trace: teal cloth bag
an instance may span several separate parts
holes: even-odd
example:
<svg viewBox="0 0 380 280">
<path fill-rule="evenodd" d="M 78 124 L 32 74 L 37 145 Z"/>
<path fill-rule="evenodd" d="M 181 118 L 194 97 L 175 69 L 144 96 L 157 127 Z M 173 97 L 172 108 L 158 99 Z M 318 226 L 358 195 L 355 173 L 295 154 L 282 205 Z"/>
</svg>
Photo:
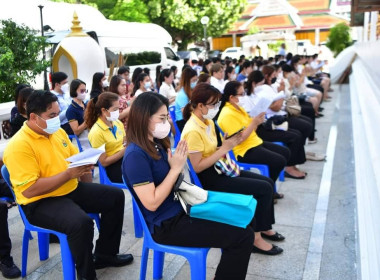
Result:
<svg viewBox="0 0 380 280">
<path fill-rule="evenodd" d="M 208 191 L 207 202 L 191 206 L 187 205 L 188 209 L 187 213 L 192 217 L 197 218 L 204 219 L 227 224 L 238 227 L 246 228 L 253 218 L 256 209 L 257 201 L 250 195 Z"/>
</svg>

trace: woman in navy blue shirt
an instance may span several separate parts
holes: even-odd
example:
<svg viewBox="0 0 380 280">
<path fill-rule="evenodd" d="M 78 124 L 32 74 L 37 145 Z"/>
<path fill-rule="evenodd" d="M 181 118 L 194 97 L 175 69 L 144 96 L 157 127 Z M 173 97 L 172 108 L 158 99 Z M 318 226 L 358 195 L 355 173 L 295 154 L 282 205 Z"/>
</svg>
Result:
<svg viewBox="0 0 380 280">
<path fill-rule="evenodd" d="M 202 219 L 190 218 L 182 209 L 179 201 L 174 200 L 173 187 L 186 162 L 187 156 L 187 145 L 185 141 L 180 141 L 173 156 L 170 151 L 170 142 L 168 136 L 170 129 L 170 125 L 168 121 L 168 99 L 151 91 L 138 96 L 131 107 L 126 138 L 128 145 L 123 159 L 122 172 L 127 183 L 142 212 L 154 240 L 161 244 L 192 247 L 206 247 L 223 248 L 221 260 L 216 271 L 215 279 L 245 279 L 249 260 L 253 245 L 254 237 L 253 230 L 250 225 L 245 229 Z"/>
</svg>

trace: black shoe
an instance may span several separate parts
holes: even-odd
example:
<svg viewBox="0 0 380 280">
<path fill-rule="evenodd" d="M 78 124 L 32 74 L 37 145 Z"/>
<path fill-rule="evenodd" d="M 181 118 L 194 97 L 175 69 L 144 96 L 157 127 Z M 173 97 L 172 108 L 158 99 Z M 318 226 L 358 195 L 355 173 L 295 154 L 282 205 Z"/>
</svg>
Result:
<svg viewBox="0 0 380 280">
<path fill-rule="evenodd" d="M 252 251 L 252 253 L 257 253 L 267 255 L 277 255 L 283 252 L 283 249 L 277 246 L 272 244 L 272 248 L 271 249 L 267 251 L 260 249 L 254 245 Z"/>
<path fill-rule="evenodd" d="M 85 278 L 80 276 L 80 275 L 77 274 L 77 278 L 75 279 L 80 280 L 91 280 L 89 278 Z M 94 280 L 98 280 L 96 276 L 95 278 L 91 279 Z"/>
<path fill-rule="evenodd" d="M 288 178 L 297 179 L 305 179 L 305 176 L 299 176 L 301 177 L 294 176 L 290 174 L 285 171 L 284 173 L 284 177 Z"/>
<path fill-rule="evenodd" d="M 325 108 L 319 107 L 318 110 L 318 112 L 322 112 L 324 109 Z"/>
<path fill-rule="evenodd" d="M 273 198 L 276 199 L 280 199 L 284 198 L 284 194 L 276 192 L 273 194 Z"/>
<path fill-rule="evenodd" d="M 0 263 L 0 270 L 2 273 L 3 277 L 10 279 L 17 278 L 21 276 L 21 272 L 19 268 L 14 264 L 13 259 L 12 257 L 9 257 L 2 259 Z"/>
<path fill-rule="evenodd" d="M 268 239 L 272 241 L 282 241 L 286 238 L 284 236 L 277 232 L 273 235 L 268 235 L 262 232 L 261 231 L 261 236 L 264 238 Z"/>
<path fill-rule="evenodd" d="M 133 256 L 130 254 L 122 254 L 111 256 L 107 255 L 95 254 L 94 257 L 94 261 L 95 269 L 101 269 L 107 267 L 119 267 L 124 266 L 130 264 L 133 260 Z"/>
</svg>

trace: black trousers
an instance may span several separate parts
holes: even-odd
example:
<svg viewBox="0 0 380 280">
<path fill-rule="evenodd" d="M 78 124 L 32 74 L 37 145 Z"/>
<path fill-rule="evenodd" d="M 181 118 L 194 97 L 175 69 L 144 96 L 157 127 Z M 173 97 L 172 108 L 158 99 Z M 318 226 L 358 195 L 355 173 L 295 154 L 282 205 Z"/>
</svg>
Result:
<svg viewBox="0 0 380 280">
<path fill-rule="evenodd" d="M 269 169 L 269 175 L 273 182 L 276 182 L 279 175 L 282 170 L 286 166 L 291 154 L 290 150 L 286 147 L 271 143 L 271 142 L 264 141 L 261 145 L 255 147 L 250 149 L 245 153 L 243 157 L 238 156 L 238 161 L 246 163 L 263 164 L 268 165 Z"/>
<path fill-rule="evenodd" d="M 202 219 L 192 218 L 181 211 L 180 214 L 163 222 L 160 227 L 155 227 L 154 233 L 152 237 L 157 242 L 161 244 L 191 247 L 205 247 L 222 248 L 222 255 L 216 271 L 216 280 L 244 280 L 246 276 L 248 264 L 253 246 L 254 238 L 253 229 L 249 226 L 245 229 Z"/>
<path fill-rule="evenodd" d="M 96 242 L 95 254 L 114 255 L 118 253 L 119 249 L 124 213 L 124 192 L 120 189 L 113 187 L 99 184 L 79 182 L 77 189 L 65 196 L 45 198 L 35 202 L 22 206 L 28 220 L 34 225 L 50 229 L 67 234 L 68 243 L 75 262 L 78 274 L 85 278 L 92 279 L 96 276 L 93 260 L 92 251 L 93 247 L 94 223 L 87 213 L 100 213 L 101 215 L 99 238 Z"/>
<path fill-rule="evenodd" d="M 278 130 L 266 130 L 261 124 L 256 131 L 259 137 L 263 139 L 264 141 L 275 142 L 277 141 L 282 142 L 288 147 L 291 153 L 290 157 L 288 161 L 287 166 L 292 166 L 304 163 L 306 159 L 304 147 L 304 140 L 302 135 L 300 131 L 290 128 L 286 131 Z"/>
<path fill-rule="evenodd" d="M 301 115 L 297 117 L 293 116 L 288 117 L 289 128 L 298 130 L 299 131 L 302 133 L 304 141 L 303 144 L 307 143 L 306 142 L 306 139 L 310 137 L 310 136 L 314 130 L 311 119 L 305 116 Z"/>
<path fill-rule="evenodd" d="M 61 125 L 61 128 L 64 129 L 67 134 L 70 135 L 74 134 L 73 129 L 72 131 L 70 124 L 68 123 L 64 123 L 66 124 Z"/>
<path fill-rule="evenodd" d="M 105 167 L 108 178 L 112 181 L 111 182 L 119 183 L 123 183 L 122 179 L 122 175 L 121 168 L 123 158 L 120 159 L 114 163 L 106 167 Z"/>
<path fill-rule="evenodd" d="M 6 202 L 0 200 L 0 260 L 7 257 L 10 257 L 10 254 L 12 246 L 11 241 L 9 236 L 8 225 L 7 218 L 8 220 L 8 210 Z"/>
<path fill-rule="evenodd" d="M 198 176 L 203 187 L 208 190 L 215 191 L 253 195 L 257 201 L 257 205 L 255 215 L 256 224 L 254 228 L 255 232 L 270 230 L 275 222 L 273 199 L 273 193 L 274 183 L 271 179 L 264 176 L 247 171 L 241 171 L 240 176 L 236 177 L 231 177 L 224 175 L 218 175 L 213 166 L 199 173 Z"/>
<path fill-rule="evenodd" d="M 313 107 L 311 103 L 306 101 L 302 104 L 300 104 L 301 106 L 301 113 L 302 115 L 307 117 L 311 120 L 312 126 L 312 131 L 309 137 L 310 140 L 314 140 L 315 136 L 315 112 Z"/>
</svg>

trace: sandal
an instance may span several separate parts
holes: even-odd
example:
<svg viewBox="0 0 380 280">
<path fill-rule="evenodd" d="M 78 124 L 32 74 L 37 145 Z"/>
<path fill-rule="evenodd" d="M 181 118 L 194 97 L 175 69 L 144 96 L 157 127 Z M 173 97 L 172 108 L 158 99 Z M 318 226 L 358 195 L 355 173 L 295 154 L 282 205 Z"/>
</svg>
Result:
<svg viewBox="0 0 380 280">
<path fill-rule="evenodd" d="M 284 198 L 284 194 L 276 192 L 275 192 L 273 196 L 274 199 L 280 199 Z"/>
</svg>

